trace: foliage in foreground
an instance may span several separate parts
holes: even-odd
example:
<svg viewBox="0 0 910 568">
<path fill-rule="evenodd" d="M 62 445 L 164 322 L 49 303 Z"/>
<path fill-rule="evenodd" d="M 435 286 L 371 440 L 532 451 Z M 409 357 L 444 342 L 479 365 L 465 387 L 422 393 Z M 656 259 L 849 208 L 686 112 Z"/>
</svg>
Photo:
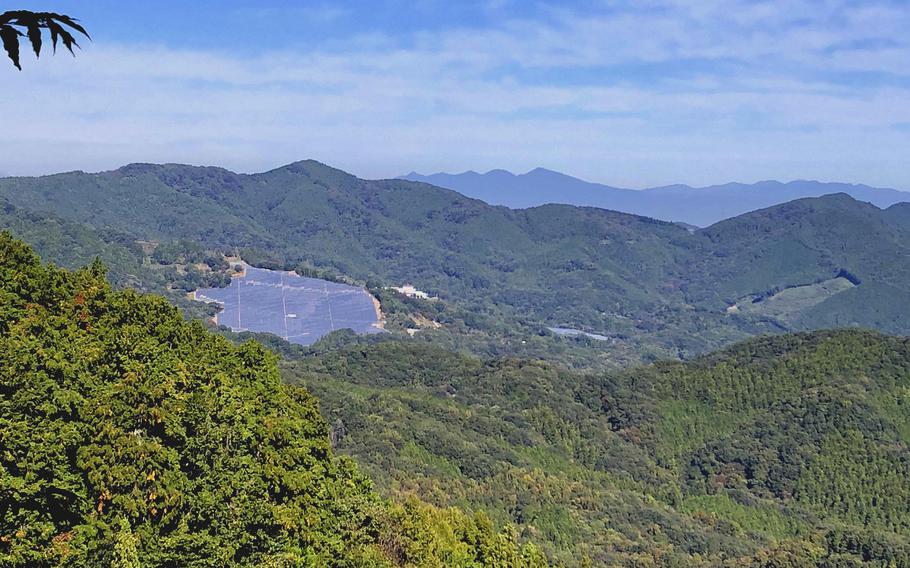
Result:
<svg viewBox="0 0 910 568">
<path fill-rule="evenodd" d="M 0 566 L 438 566 L 541 566 L 545 561 L 533 545 L 519 546 L 512 531 L 497 532 L 486 516 L 435 508 L 412 498 L 399 503 L 383 502 L 349 459 L 334 457 L 315 401 L 303 388 L 281 385 L 274 357 L 254 341 L 238 346 L 206 332 L 200 323 L 188 323 L 163 298 L 110 290 L 100 263 L 72 273 L 42 264 L 32 251 L 3 232 L 0 243 Z"/>
</svg>

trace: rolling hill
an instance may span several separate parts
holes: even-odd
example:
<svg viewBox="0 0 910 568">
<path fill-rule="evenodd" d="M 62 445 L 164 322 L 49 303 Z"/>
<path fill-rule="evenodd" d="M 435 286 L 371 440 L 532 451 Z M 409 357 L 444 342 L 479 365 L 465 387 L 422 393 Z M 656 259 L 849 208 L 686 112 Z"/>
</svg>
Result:
<svg viewBox="0 0 910 568">
<path fill-rule="evenodd" d="M 36 554 L 70 554 L 90 565 L 130 551 L 168 560 L 228 554 L 254 564 L 284 551 L 296 558 L 345 557 L 403 564 L 435 552 L 440 564 L 457 557 L 476 564 L 502 549 L 515 563 L 542 564 L 536 545 L 555 563 L 633 566 L 901 566 L 910 564 L 908 495 L 910 354 L 907 340 L 859 330 L 818 331 L 752 339 L 703 356 L 694 356 L 752 335 L 840 325 L 906 333 L 909 207 L 897 204 L 884 210 L 842 194 L 798 200 L 735 217 L 694 232 L 672 223 L 594 208 L 553 205 L 515 211 L 421 183 L 357 178 L 313 161 L 254 175 L 176 165 L 133 165 L 111 172 L 0 180 L 3 225 L 21 233 L 62 264 L 83 263 L 95 250 L 112 264 L 112 281 L 156 289 L 173 285 L 160 267 L 189 266 L 189 257 L 236 251 L 260 263 L 370 280 L 393 317 L 438 319 L 444 330 L 357 339 L 338 335 L 304 352 L 265 338 L 286 355 L 279 368 L 255 342 L 236 347 L 188 322 L 162 300 L 108 289 L 99 263 L 73 274 L 40 264 L 31 252 L 4 235 L 0 239 L 3 342 L 3 436 L 15 451 L 0 457 L 7 485 L 56 506 L 46 519 L 9 493 L 0 550 L 13 565 L 34 565 Z M 304 460 L 323 477 L 290 478 L 249 456 L 255 444 L 283 464 Z M 662 356 L 695 358 L 582 374 L 564 368 L 566 360 L 590 369 L 592 352 L 617 365 Z M 246 468 L 237 500 L 260 503 L 230 524 L 220 514 L 239 468 Z M 404 280 L 442 296 L 439 302 L 406 300 L 383 289 Z M 558 323 L 606 333 L 610 340 L 556 337 L 545 328 Z M 236 410 L 207 422 L 178 403 L 189 397 L 200 404 Z M 179 466 L 202 447 L 220 470 Z M 389 504 L 350 466 L 332 457 L 334 451 L 354 457 Z M 67 431 L 66 448 L 48 447 L 41 432 Z M 306 392 L 276 383 L 280 378 L 317 395 L 324 423 Z M 230 452 L 198 434 L 215 427 L 214 440 L 232 440 Z M 244 543 L 240 535 L 258 531 L 266 548 Z M 343 497 L 334 506 L 318 500 L 328 493 Z M 277 503 L 264 487 L 278 483 Z"/>
<path fill-rule="evenodd" d="M 910 202 L 910 193 L 898 190 L 861 185 L 800 180 L 783 183 L 776 181 L 763 181 L 753 184 L 731 183 L 706 187 L 679 185 L 633 190 L 589 182 L 541 167 L 522 174 L 514 174 L 504 170 L 493 170 L 483 174 L 471 171 L 459 174 L 439 174 L 421 175 L 413 172 L 400 178 L 428 183 L 453 190 L 488 203 L 513 208 L 526 208 L 555 203 L 597 207 L 703 227 L 747 212 L 806 197 L 817 197 L 834 193 L 845 193 L 860 201 L 866 201 L 883 208 L 902 202 Z"/>
<path fill-rule="evenodd" d="M 100 262 L 73 273 L 42 264 L 27 247 L 0 233 L 0 361 L 0 439 L 5 440 L 0 462 L 0 561 L 9 566 L 92 565 L 328 565 L 383 566 L 441 565 L 564 566 L 905 566 L 910 564 L 908 470 L 910 459 L 910 345 L 906 339 L 847 329 L 755 339 L 687 362 L 663 362 L 607 374 L 577 374 L 539 361 L 483 360 L 412 340 L 347 345 L 284 360 L 277 369 L 274 357 L 254 341 L 237 346 L 184 319 L 162 299 L 109 288 Z M 379 494 L 353 464 L 333 454 L 352 455 L 376 482 Z"/>
<path fill-rule="evenodd" d="M 282 364 L 285 380 L 304 385 L 318 396 L 338 450 L 355 457 L 388 495 L 418 494 L 434 503 L 484 509 L 500 521 L 513 523 L 523 536 L 541 545 L 551 558 L 578 567 L 586 557 L 599 566 L 910 566 L 910 485 L 906 482 L 910 471 L 910 342 L 867 332 L 845 330 L 797 334 L 752 340 L 689 362 L 663 362 L 606 375 L 578 375 L 538 362 L 511 360 L 486 361 L 407 341 L 352 347 Z"/>
<path fill-rule="evenodd" d="M 217 168 L 140 164 L 95 174 L 76 172 L 36 178 L 0 179 L 0 195 L 17 215 L 43 216 L 85 231 L 106 242 L 154 241 L 210 251 L 238 252 L 251 263 L 339 275 L 369 284 L 374 289 L 409 282 L 440 297 L 443 302 L 400 304 L 402 321 L 436 319 L 445 325 L 421 332 L 427 339 L 490 356 L 560 357 L 558 351 L 578 345 L 607 354 L 598 364 L 695 355 L 757 334 L 838 326 L 869 327 L 895 333 L 910 332 L 907 272 L 909 268 L 907 206 L 897 205 L 884 211 L 841 194 L 799 200 L 750 213 L 693 232 L 675 224 L 598 208 L 550 205 L 518 210 L 496 207 L 428 184 L 399 180 L 364 180 L 310 160 L 249 176 Z M 149 259 L 139 256 L 112 264 L 116 279 L 146 281 L 142 268 Z M 609 341 L 553 338 L 547 327 L 577 328 L 608 337 Z M 399 301 L 383 291 L 390 307 Z"/>
</svg>

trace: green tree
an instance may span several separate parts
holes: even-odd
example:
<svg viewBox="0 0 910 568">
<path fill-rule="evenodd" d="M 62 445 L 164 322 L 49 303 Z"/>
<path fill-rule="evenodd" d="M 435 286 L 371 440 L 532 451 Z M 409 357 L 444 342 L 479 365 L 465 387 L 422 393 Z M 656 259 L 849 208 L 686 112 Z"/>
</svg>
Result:
<svg viewBox="0 0 910 568">
<path fill-rule="evenodd" d="M 11 567 L 177 566 L 483 566 L 491 550 L 515 566 L 540 565 L 534 549 L 520 545 L 511 531 L 499 532 L 456 509 L 440 509 L 414 499 L 401 505 L 384 502 L 351 460 L 334 456 L 315 398 L 302 388 L 281 383 L 275 357 L 256 341 L 238 345 L 208 332 L 200 322 L 188 322 L 161 297 L 110 289 L 99 262 L 72 273 L 41 263 L 33 252 L 6 233 L 0 233 L 0 563 Z"/>
</svg>

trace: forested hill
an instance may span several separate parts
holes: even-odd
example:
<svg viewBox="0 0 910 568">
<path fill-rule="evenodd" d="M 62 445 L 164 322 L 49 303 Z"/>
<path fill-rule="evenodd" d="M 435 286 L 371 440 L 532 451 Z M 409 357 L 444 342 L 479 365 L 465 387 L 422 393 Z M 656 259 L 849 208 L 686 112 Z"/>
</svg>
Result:
<svg viewBox="0 0 910 568">
<path fill-rule="evenodd" d="M 254 175 L 237 174 L 218 168 L 141 164 L 95 174 L 76 172 L 36 178 L 0 179 L 0 197 L 8 203 L 4 224 L 14 226 L 24 216 L 55 219 L 46 229 L 72 231 L 72 224 L 119 248 L 109 251 L 116 282 L 137 282 L 156 290 L 156 274 L 136 267 L 149 264 L 136 242 L 155 241 L 157 255 L 166 250 L 199 250 L 197 261 L 236 251 L 255 264 L 342 275 L 382 287 L 409 282 L 442 298 L 442 305 L 410 307 L 402 316 L 404 325 L 438 318 L 443 328 L 425 330 L 424 337 L 485 354 L 564 358 L 559 341 L 548 337 L 547 326 L 580 328 L 610 338 L 589 349 L 601 350 L 609 361 L 628 362 L 643 358 L 690 356 L 760 333 L 857 325 L 898 333 L 910 333 L 907 208 L 897 205 L 884 211 L 841 195 L 802 200 L 738 217 L 693 233 L 677 225 L 602 209 L 552 205 L 517 211 L 492 206 L 431 185 L 400 180 L 366 181 L 310 160 Z M 176 287 L 182 289 L 202 280 L 189 262 Z M 40 247 L 55 240 L 34 231 L 24 237 Z M 64 246 L 52 250 L 55 260 L 71 265 Z M 133 258 L 116 258 L 126 248 Z"/>
<path fill-rule="evenodd" d="M 910 340 L 854 330 L 797 334 L 752 340 L 690 362 L 659 363 L 607 376 L 581 376 L 538 362 L 480 360 L 420 344 L 393 342 L 348 349 L 283 364 L 287 381 L 305 384 L 317 394 L 339 450 L 354 456 L 390 495 L 416 493 L 441 505 L 455 504 L 486 509 L 502 522 L 514 522 L 522 534 L 542 545 L 550 556 L 571 566 L 584 565 L 584 557 L 599 566 L 789 567 L 910 566 Z"/>
<path fill-rule="evenodd" d="M 869 566 L 910 566 L 910 468 L 910 341 L 862 331 L 827 331 L 756 339 L 689 362 L 664 362 L 605 375 L 580 375 L 539 361 L 483 360 L 413 340 L 348 345 L 275 364 L 273 356 L 255 342 L 237 346 L 189 321 L 161 298 L 110 289 L 100 262 L 73 273 L 42 264 L 29 249 L 6 234 L 0 235 L 0 426 L 0 564 L 12 566 L 383 565 L 540 566 L 548 559 L 570 566 Z M 334 454 L 351 454 L 377 483 L 378 493 L 352 463 Z"/>
<path fill-rule="evenodd" d="M 702 259 L 692 272 L 704 274 L 711 281 L 702 281 L 701 292 L 693 292 L 691 299 L 708 290 L 720 299 L 733 297 L 748 291 L 745 297 L 754 303 L 739 303 L 743 311 L 770 315 L 789 329 L 814 329 L 857 325 L 906 335 L 910 288 L 910 208 L 899 203 L 883 211 L 870 204 L 858 202 L 843 193 L 820 198 L 802 199 L 724 221 L 698 232 L 710 241 L 711 257 Z M 826 277 L 836 273 L 840 278 L 825 281 Z"/>
<path fill-rule="evenodd" d="M 440 510 L 412 498 L 396 503 L 383 501 L 350 460 L 334 456 L 315 400 L 304 389 L 281 384 L 274 356 L 253 341 L 238 346 L 207 332 L 199 322 L 188 323 L 163 298 L 110 290 L 101 263 L 70 273 L 41 263 L 31 250 L 0 232 L 0 565 L 7 567 L 72 567 L 297 566 L 544 566 L 545 560 L 534 545 L 518 545 L 514 531 L 496 532 L 487 516 L 453 509 Z"/>
</svg>

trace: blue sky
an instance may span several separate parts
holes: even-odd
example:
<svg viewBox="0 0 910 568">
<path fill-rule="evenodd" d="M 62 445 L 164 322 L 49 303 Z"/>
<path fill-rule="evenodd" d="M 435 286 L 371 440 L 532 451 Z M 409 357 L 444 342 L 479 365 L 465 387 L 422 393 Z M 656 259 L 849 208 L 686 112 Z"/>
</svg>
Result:
<svg viewBox="0 0 910 568">
<path fill-rule="evenodd" d="M 36 174 L 75 169 L 97 171 L 136 161 L 165 161 L 224 166 L 239 171 L 260 171 L 299 159 L 313 158 L 365 177 L 389 177 L 415 170 L 420 172 L 505 169 L 521 172 L 541 166 L 600 182 L 628 187 L 805 178 L 865 183 L 910 190 L 910 3 L 903 1 L 752 0 L 531 2 L 506 0 L 381 2 L 22 2 L 15 7 L 63 12 L 81 19 L 93 36 L 74 61 L 67 55 L 26 61 L 22 73 L 3 66 L 0 103 L 10 110 L 0 148 L 0 173 Z"/>
</svg>

